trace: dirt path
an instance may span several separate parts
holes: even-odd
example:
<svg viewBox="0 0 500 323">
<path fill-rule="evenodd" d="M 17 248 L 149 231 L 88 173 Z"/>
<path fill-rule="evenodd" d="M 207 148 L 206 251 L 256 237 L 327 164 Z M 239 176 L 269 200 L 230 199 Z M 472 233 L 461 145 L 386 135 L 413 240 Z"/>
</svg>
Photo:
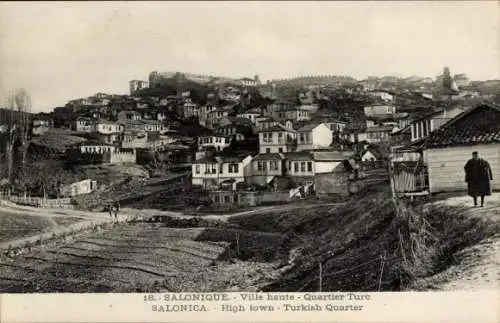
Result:
<svg viewBox="0 0 500 323">
<path fill-rule="evenodd" d="M 0 217 L 3 212 L 7 214 L 18 214 L 21 216 L 27 216 L 43 218 L 50 224 L 50 227 L 36 233 L 34 232 L 28 236 L 24 236 L 20 235 L 16 237 L 0 243 L 0 250 L 5 250 L 11 248 L 21 247 L 35 242 L 41 239 L 45 239 L 81 230 L 97 225 L 112 222 L 124 222 L 134 217 L 134 214 L 118 214 L 118 218 L 115 220 L 109 216 L 108 212 L 89 212 L 66 209 L 48 209 L 14 205 L 12 204 L 4 204 L 0 206 Z M 72 220 L 65 224 L 61 224 L 57 222 L 63 220 Z"/>
<path fill-rule="evenodd" d="M 489 290 L 496 290 L 500 289 L 500 231 L 495 236 L 484 240 L 478 244 L 463 250 L 456 255 L 457 260 L 457 264 L 452 266 L 445 271 L 427 279 L 428 282 L 437 289 L 450 291 L 453 290 L 470 291 Z M 464 206 L 470 208 L 468 212 L 471 217 L 487 218 L 491 220 L 495 223 L 500 223 L 500 193 L 495 193 L 491 196 L 487 197 L 485 207 L 480 207 L 474 208 L 470 197 L 465 196 L 449 198 L 443 201 L 432 203 L 454 206 Z"/>
<path fill-rule="evenodd" d="M 223 221 L 224 222 L 233 217 L 251 214 L 276 213 L 298 209 L 312 209 L 312 208 L 329 206 L 334 207 L 344 203 L 325 203 L 321 204 L 313 203 L 309 204 L 299 203 L 291 203 L 291 204 L 267 206 L 257 208 L 250 210 L 225 214 L 206 214 L 202 215 L 203 218 Z M 180 218 L 192 218 L 196 216 L 188 213 L 172 211 L 164 211 L 153 209 L 139 209 L 141 210 L 126 208 L 122 208 L 123 212 L 127 214 L 133 214 L 142 217 L 148 217 L 158 215 L 163 215 Z"/>
</svg>

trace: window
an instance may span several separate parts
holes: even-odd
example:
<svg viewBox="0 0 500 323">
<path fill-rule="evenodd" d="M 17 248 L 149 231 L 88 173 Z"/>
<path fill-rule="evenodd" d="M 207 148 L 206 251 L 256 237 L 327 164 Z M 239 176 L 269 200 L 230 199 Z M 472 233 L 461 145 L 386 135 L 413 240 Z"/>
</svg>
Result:
<svg viewBox="0 0 500 323">
<path fill-rule="evenodd" d="M 214 196 L 214 202 L 217 203 L 219 202 L 219 196 L 215 195 L 217 196 Z"/>
<path fill-rule="evenodd" d="M 278 152 L 280 153 L 283 153 L 283 148 L 278 148 Z"/>
<path fill-rule="evenodd" d="M 306 163 L 305 162 L 301 162 L 300 167 L 301 165 L 301 172 L 305 172 L 306 170 Z"/>
<path fill-rule="evenodd" d="M 294 172 L 299 172 L 299 163 L 298 162 L 294 162 Z"/>
<path fill-rule="evenodd" d="M 200 173 L 200 165 L 196 165 L 195 168 L 195 173 L 198 174 Z"/>
<path fill-rule="evenodd" d="M 278 163 L 278 161 L 271 161 L 270 164 L 270 169 L 275 171 L 278 170 L 279 170 Z"/>
<path fill-rule="evenodd" d="M 223 164 L 219 164 L 219 173 L 222 174 L 223 172 Z"/>
<path fill-rule="evenodd" d="M 225 195 L 224 198 L 224 202 L 226 203 L 230 203 L 230 196 L 229 195 Z"/>
<path fill-rule="evenodd" d="M 216 164 L 208 164 L 205 167 L 207 175 L 208 174 L 216 174 Z"/>
<path fill-rule="evenodd" d="M 269 153 L 267 154 L 271 153 L 271 149 L 270 148 L 266 148 L 266 153 Z"/>
<path fill-rule="evenodd" d="M 312 172 L 312 162 L 307 162 L 307 170 L 308 172 Z"/>
<path fill-rule="evenodd" d="M 280 132 L 278 134 L 278 141 L 279 143 L 283 143 L 283 134 L 284 133 Z"/>
<path fill-rule="evenodd" d="M 300 133 L 300 142 L 305 142 L 305 138 L 304 133 Z"/>
<path fill-rule="evenodd" d="M 230 164 L 229 167 L 229 173 L 238 173 L 239 171 L 239 165 L 237 164 Z"/>
<path fill-rule="evenodd" d="M 264 162 L 258 161 L 257 164 L 257 169 L 258 171 L 262 171 L 264 170 L 263 163 Z"/>
</svg>

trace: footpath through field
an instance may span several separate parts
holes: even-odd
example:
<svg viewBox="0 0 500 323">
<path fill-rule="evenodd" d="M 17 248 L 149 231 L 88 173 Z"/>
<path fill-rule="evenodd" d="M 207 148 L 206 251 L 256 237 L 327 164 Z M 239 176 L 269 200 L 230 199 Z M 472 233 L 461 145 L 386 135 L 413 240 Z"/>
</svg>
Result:
<svg viewBox="0 0 500 323">
<path fill-rule="evenodd" d="M 91 212 L 63 209 L 48 209 L 16 205 L 11 203 L 4 203 L 0 207 L 0 250 L 12 248 L 18 248 L 37 241 L 46 239 L 81 230 L 105 223 L 116 222 L 123 222 L 133 218 L 134 214 L 127 214 L 120 212 L 116 220 L 110 217 L 109 213 L 105 212 Z M 26 229 L 31 227 L 31 230 Z"/>
<path fill-rule="evenodd" d="M 462 250 L 456 255 L 457 263 L 444 271 L 434 276 L 425 279 L 431 285 L 438 289 L 443 290 L 477 291 L 482 290 L 496 290 L 500 289 L 500 231 L 494 236 L 480 242 L 480 243 Z M 471 198 L 467 196 L 451 197 L 441 201 L 434 202 L 435 205 L 466 207 L 468 216 L 491 220 L 495 224 L 500 224 L 500 193 L 495 193 L 491 196 L 487 196 L 485 206 L 483 207 L 473 207 Z"/>
</svg>

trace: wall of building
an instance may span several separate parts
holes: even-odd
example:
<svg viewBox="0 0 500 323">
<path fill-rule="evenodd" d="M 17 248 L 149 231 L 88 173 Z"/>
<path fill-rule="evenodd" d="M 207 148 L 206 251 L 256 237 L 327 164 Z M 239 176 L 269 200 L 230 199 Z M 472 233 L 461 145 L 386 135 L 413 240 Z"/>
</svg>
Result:
<svg viewBox="0 0 500 323">
<path fill-rule="evenodd" d="M 291 152 L 295 150 L 292 143 L 295 137 L 294 133 L 289 133 L 285 131 L 282 131 L 283 136 L 281 142 L 279 139 L 279 132 L 271 132 L 272 137 L 270 142 L 264 141 L 264 132 L 259 132 L 259 153 L 263 154 L 270 153 Z M 270 150 L 269 152 L 267 151 L 268 147 Z M 290 137 L 290 139 L 287 138 Z"/>
<path fill-rule="evenodd" d="M 192 166 L 192 184 L 206 186 L 206 180 L 213 181 L 217 185 L 227 180 L 231 179 L 235 179 L 234 188 L 236 185 L 236 183 L 243 182 L 247 182 L 251 180 L 251 163 L 252 157 L 248 155 L 244 160 L 238 163 L 238 172 L 229 172 L 229 167 L 232 163 L 215 164 L 215 173 L 206 173 L 207 165 L 210 170 L 212 164 L 208 165 L 204 163 L 194 163 Z M 222 173 L 219 168 L 222 164 Z"/>
<path fill-rule="evenodd" d="M 66 197 L 70 197 L 78 195 L 91 193 L 93 190 L 97 188 L 97 182 L 90 179 L 87 179 L 82 181 L 62 186 L 60 190 L 62 196 Z"/>
<path fill-rule="evenodd" d="M 338 162 L 334 161 L 315 161 L 313 165 L 314 165 L 315 174 L 329 173 L 331 172 L 339 166 L 339 165 L 343 163 L 339 161 Z"/>
<path fill-rule="evenodd" d="M 120 124 L 112 123 L 98 123 L 97 126 L 97 132 L 101 133 L 102 134 L 110 134 L 114 133 L 123 132 L 124 128 L 124 126 Z"/>
<path fill-rule="evenodd" d="M 267 185 L 275 176 L 279 176 L 283 174 L 282 161 L 280 160 L 261 160 L 255 161 L 255 159 L 252 163 L 252 183 L 262 186 Z M 259 162 L 264 164 L 266 168 L 263 170 L 259 170 L 258 165 Z M 271 168 L 271 162 L 277 163 L 277 169 Z"/>
<path fill-rule="evenodd" d="M 313 144 L 314 146 L 325 147 L 329 146 L 332 142 L 333 137 L 332 134 L 331 130 L 325 125 L 324 124 L 320 124 L 320 125 L 312 130 L 312 136 Z"/>
<path fill-rule="evenodd" d="M 467 188 L 467 184 L 465 181 L 465 174 L 464 167 L 466 163 L 471 157 L 472 151 L 478 151 L 480 156 L 488 161 L 492 169 L 493 177 L 492 188 L 496 190 L 500 190 L 500 144 L 492 144 L 490 145 L 480 145 L 470 146 L 452 147 L 426 150 L 426 159 L 428 167 L 429 177 L 429 184 L 431 193 L 459 191 L 465 191 Z"/>
<path fill-rule="evenodd" d="M 335 172 L 333 173 L 328 173 L 320 174 L 316 175 L 314 180 L 316 195 L 320 197 L 333 196 L 345 197 L 349 196 L 348 183 L 348 174 L 345 172 Z"/>
<path fill-rule="evenodd" d="M 375 106 L 368 106 L 364 107 L 364 112 L 366 116 L 370 116 L 384 114 L 392 114 L 396 113 L 396 109 L 395 106 L 389 105 L 379 105 Z"/>
<path fill-rule="evenodd" d="M 115 152 L 110 153 L 109 158 L 109 163 L 113 164 L 116 163 L 136 163 L 137 159 L 135 148 L 130 150 L 122 150 Z"/>
</svg>

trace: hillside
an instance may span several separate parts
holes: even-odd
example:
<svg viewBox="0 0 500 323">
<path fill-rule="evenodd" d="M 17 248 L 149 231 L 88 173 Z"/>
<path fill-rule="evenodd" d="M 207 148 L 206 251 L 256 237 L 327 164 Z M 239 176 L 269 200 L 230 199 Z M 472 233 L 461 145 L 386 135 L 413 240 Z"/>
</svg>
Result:
<svg viewBox="0 0 500 323">
<path fill-rule="evenodd" d="M 319 263 L 322 267 L 322 291 L 361 291 L 430 289 L 438 282 L 443 282 L 439 275 L 449 269 L 456 261 L 455 255 L 493 236 L 500 228 L 500 222 L 496 219 L 479 217 L 460 206 L 443 204 L 419 205 L 407 205 L 399 204 L 395 208 L 387 191 L 370 194 L 351 202 L 333 207 L 318 207 L 288 211 L 284 209 L 278 214 L 243 215 L 232 218 L 230 222 L 252 230 L 277 231 L 285 233 L 279 247 L 282 255 L 286 255 L 279 269 L 281 273 L 279 279 L 265 287 L 264 291 L 317 291 L 319 287 Z M 431 285 L 425 277 L 437 277 Z"/>
</svg>

